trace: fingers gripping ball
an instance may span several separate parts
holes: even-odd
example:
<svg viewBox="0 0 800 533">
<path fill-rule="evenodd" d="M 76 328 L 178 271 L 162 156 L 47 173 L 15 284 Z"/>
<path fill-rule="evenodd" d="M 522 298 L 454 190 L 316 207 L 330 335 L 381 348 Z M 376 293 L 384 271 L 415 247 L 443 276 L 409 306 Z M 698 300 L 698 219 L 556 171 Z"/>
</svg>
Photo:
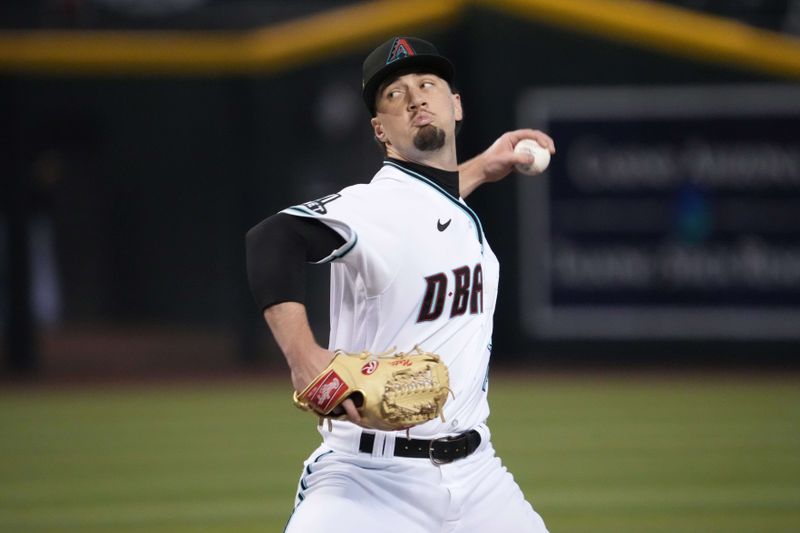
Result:
<svg viewBox="0 0 800 533">
<path fill-rule="evenodd" d="M 528 175 L 535 175 L 541 173 L 548 167 L 550 160 L 550 151 L 538 144 L 535 140 L 529 139 L 523 139 L 516 144 L 514 148 L 515 153 L 528 153 L 534 157 L 534 161 L 529 164 L 518 164 L 514 166 L 520 173 Z"/>
<path fill-rule="evenodd" d="M 358 408 L 362 424 L 371 428 L 390 431 L 406 429 L 439 417 L 444 420 L 442 411 L 449 392 L 449 374 L 446 366 L 436 354 L 425 352 L 417 347 L 411 352 L 374 355 L 367 352 L 356 354 L 337 351 L 331 363 L 300 393 L 294 393 L 294 404 L 301 409 L 315 413 L 322 418 L 333 419 L 345 419 L 346 415 L 335 409 L 347 398 L 353 398 Z"/>
</svg>

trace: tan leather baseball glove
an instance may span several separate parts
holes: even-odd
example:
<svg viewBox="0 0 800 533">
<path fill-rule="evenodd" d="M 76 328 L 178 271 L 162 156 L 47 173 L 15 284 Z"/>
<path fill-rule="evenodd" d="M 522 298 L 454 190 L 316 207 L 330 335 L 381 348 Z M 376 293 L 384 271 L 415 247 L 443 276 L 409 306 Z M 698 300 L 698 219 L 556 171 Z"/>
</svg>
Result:
<svg viewBox="0 0 800 533">
<path fill-rule="evenodd" d="M 324 419 L 347 419 L 342 409 L 336 409 L 346 398 L 352 398 L 357 407 L 364 426 L 380 430 L 403 430 L 428 421 L 438 416 L 444 420 L 442 410 L 450 392 L 448 369 L 438 356 L 415 347 L 413 351 L 406 353 L 400 352 L 374 355 L 367 352 L 356 354 L 337 351 L 330 364 L 300 393 L 294 392 L 294 404 L 301 409 L 312 412 Z"/>
</svg>

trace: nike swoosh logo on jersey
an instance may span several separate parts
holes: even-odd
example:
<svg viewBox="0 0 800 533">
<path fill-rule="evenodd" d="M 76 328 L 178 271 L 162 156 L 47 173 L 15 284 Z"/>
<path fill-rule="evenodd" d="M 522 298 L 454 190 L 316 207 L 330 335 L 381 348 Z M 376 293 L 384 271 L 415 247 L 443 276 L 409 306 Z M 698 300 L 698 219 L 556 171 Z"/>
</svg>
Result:
<svg viewBox="0 0 800 533">
<path fill-rule="evenodd" d="M 437 220 L 437 229 L 441 232 L 445 231 L 450 224 L 452 219 L 447 219 L 449 220 L 444 223 L 443 223 L 439 220 Z"/>
</svg>

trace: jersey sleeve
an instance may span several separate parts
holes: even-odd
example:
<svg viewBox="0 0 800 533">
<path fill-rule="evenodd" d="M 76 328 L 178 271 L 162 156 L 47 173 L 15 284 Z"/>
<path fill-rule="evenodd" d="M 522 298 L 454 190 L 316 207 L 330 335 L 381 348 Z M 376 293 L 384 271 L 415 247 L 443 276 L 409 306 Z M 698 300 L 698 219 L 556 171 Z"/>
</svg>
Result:
<svg viewBox="0 0 800 533">
<path fill-rule="evenodd" d="M 359 234 L 364 232 L 364 210 L 359 201 L 358 186 L 353 186 L 345 189 L 337 193 L 328 195 L 318 199 L 295 205 L 283 210 L 282 213 L 317 220 L 325 224 L 341 236 L 344 242 L 329 254 L 315 263 L 325 263 L 342 259 L 354 250 L 359 241 Z"/>
<path fill-rule="evenodd" d="M 281 213 L 306 218 L 318 220 L 335 231 L 344 241 L 339 247 L 334 249 L 326 256 L 314 262 L 316 264 L 321 264 L 337 260 L 347 255 L 355 246 L 358 240 L 358 232 L 350 225 L 346 222 L 327 215 L 327 211 L 322 204 L 316 203 L 320 200 L 315 200 L 284 209 Z"/>
<path fill-rule="evenodd" d="M 369 185 L 362 184 L 349 187 L 337 193 L 287 208 L 281 212 L 292 215 L 317 219 L 329 226 L 343 238 L 344 243 L 316 263 L 341 262 L 364 274 L 363 278 L 369 283 L 370 292 L 379 290 L 391 278 L 393 270 L 397 268 L 393 243 L 397 240 L 398 236 L 390 224 L 386 224 L 386 216 L 381 211 L 386 209 L 387 191 L 373 184 Z"/>
</svg>

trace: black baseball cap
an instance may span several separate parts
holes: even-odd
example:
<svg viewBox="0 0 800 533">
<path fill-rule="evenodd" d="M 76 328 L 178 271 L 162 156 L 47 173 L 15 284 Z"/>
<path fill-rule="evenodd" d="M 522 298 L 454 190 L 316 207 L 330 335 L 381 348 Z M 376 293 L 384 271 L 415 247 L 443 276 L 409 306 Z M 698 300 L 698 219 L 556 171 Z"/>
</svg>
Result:
<svg viewBox="0 0 800 533">
<path fill-rule="evenodd" d="M 364 61 L 362 69 L 362 95 L 365 103 L 371 114 L 375 116 L 375 93 L 380 84 L 390 75 L 400 70 L 410 69 L 431 72 L 452 84 L 455 73 L 452 63 L 438 52 L 434 45 L 424 40 L 412 37 L 393 37 L 374 49 Z"/>
</svg>

